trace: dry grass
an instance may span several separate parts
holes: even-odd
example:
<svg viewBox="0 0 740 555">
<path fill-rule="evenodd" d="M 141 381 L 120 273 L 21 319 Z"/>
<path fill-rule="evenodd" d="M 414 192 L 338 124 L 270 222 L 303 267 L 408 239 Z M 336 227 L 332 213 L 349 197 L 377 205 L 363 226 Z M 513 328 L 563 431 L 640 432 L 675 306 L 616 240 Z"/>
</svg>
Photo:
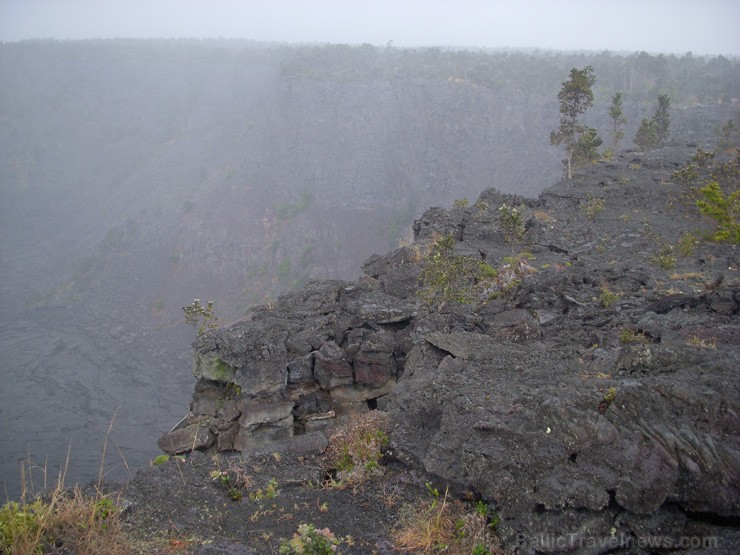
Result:
<svg viewBox="0 0 740 555">
<path fill-rule="evenodd" d="M 430 489 L 436 495 L 430 505 L 418 504 L 405 506 L 401 512 L 398 525 L 392 535 L 395 548 L 400 551 L 419 554 L 448 553 L 454 555 L 477 553 L 495 555 L 503 553 L 500 541 L 493 531 L 486 511 L 471 510 L 462 502 L 455 500 L 449 500 L 447 489 L 442 496 L 436 489 Z"/>
<path fill-rule="evenodd" d="M 22 476 L 24 485 L 20 501 L 6 503 L 0 510 L 0 552 L 21 555 L 44 553 L 73 553 L 79 555 L 90 555 L 103 553 L 117 555 L 131 552 L 130 542 L 123 532 L 120 518 L 118 494 L 104 494 L 100 488 L 95 488 L 94 493 L 86 494 L 77 486 L 67 489 L 64 484 L 65 471 L 61 472 L 53 489 L 40 494 L 34 494 L 27 484 L 26 479 L 31 470 L 30 463 L 24 462 Z"/>
<path fill-rule="evenodd" d="M 115 417 L 114 413 L 107 431 L 102 453 L 97 485 L 86 493 L 77 485 L 71 488 L 65 487 L 65 479 L 70 457 L 70 451 L 53 487 L 48 487 L 46 466 L 42 467 L 33 464 L 30 457 L 21 464 L 21 493 L 19 501 L 8 501 L 0 509 L 0 552 L 16 555 L 27 555 L 45 553 L 73 553 L 77 555 L 95 555 L 104 553 L 108 555 L 128 554 L 133 551 L 131 541 L 123 531 L 120 515 L 120 493 L 106 494 L 102 488 L 105 455 L 110 434 Z M 33 478 L 33 472 L 41 470 L 42 482 L 39 492 Z"/>
<path fill-rule="evenodd" d="M 544 210 L 534 210 L 533 215 L 536 220 L 540 222 L 550 224 L 555 223 L 555 220 L 550 213 Z"/>
<path fill-rule="evenodd" d="M 399 526 L 393 533 L 394 546 L 399 550 L 414 553 L 431 553 L 448 550 L 455 540 L 455 522 L 464 515 L 459 506 L 448 501 L 447 490 L 443 497 L 434 499 L 430 506 L 420 505 L 407 505 L 400 515 Z"/>
<path fill-rule="evenodd" d="M 703 281 L 706 279 L 703 273 L 699 272 L 684 272 L 682 273 L 674 273 L 670 275 L 670 280 L 696 280 Z"/>
<path fill-rule="evenodd" d="M 388 443 L 389 420 L 387 414 L 381 411 L 371 411 L 364 414 L 358 415 L 345 425 L 341 427 L 330 437 L 326 456 L 329 470 L 335 472 L 338 480 L 334 481 L 329 485 L 336 487 L 355 486 L 364 482 L 370 478 L 382 474 L 383 470 L 380 464 L 382 457 L 382 450 Z"/>
</svg>

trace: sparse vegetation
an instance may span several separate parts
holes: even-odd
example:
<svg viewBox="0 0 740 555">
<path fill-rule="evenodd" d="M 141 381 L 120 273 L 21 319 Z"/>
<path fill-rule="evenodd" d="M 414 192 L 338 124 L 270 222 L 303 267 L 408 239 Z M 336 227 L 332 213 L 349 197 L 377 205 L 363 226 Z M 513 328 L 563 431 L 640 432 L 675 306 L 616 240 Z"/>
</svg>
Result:
<svg viewBox="0 0 740 555">
<path fill-rule="evenodd" d="M 693 184 L 699 178 L 699 174 L 696 166 L 692 164 L 688 164 L 673 172 L 672 176 L 672 180 L 677 183 L 681 185 L 686 186 Z"/>
<path fill-rule="evenodd" d="M 448 302 L 467 303 L 474 299 L 473 288 L 479 271 L 480 263 L 472 258 L 455 254 L 453 250 L 455 242 L 451 235 L 445 235 L 437 238 L 431 245 L 429 254 L 425 259 L 420 276 L 423 285 L 418 292 L 419 297 L 429 305 L 438 306 Z"/>
<path fill-rule="evenodd" d="M 671 244 L 664 243 L 661 247 L 657 254 L 650 259 L 652 263 L 666 270 L 670 270 L 674 268 L 676 263 L 676 257 L 674 253 L 674 248 Z"/>
<path fill-rule="evenodd" d="M 199 299 L 195 299 L 191 305 L 182 308 L 185 314 L 185 322 L 196 329 L 196 333 L 199 337 L 208 330 L 213 329 L 218 327 L 218 319 L 214 311 L 214 301 L 208 301 L 205 307 L 201 304 Z"/>
<path fill-rule="evenodd" d="M 212 480 L 221 484 L 229 497 L 234 501 L 238 501 L 242 499 L 243 495 L 239 488 L 231 476 L 227 471 L 214 470 L 211 474 Z"/>
<path fill-rule="evenodd" d="M 299 199 L 294 202 L 281 202 L 275 209 L 276 216 L 280 220 L 288 220 L 292 219 L 299 214 L 307 209 L 313 203 L 313 193 L 308 190 L 304 190 L 300 195 Z"/>
<path fill-rule="evenodd" d="M 629 328 L 625 328 L 621 330 L 619 337 L 620 343 L 625 345 L 638 343 L 639 344 L 645 343 L 649 343 L 650 341 L 649 337 L 642 331 L 635 331 Z"/>
<path fill-rule="evenodd" d="M 521 242 L 524 236 L 526 230 L 521 207 L 511 207 L 504 203 L 498 209 L 499 214 L 498 225 L 503 235 L 506 242 L 513 247 Z"/>
<path fill-rule="evenodd" d="M 596 215 L 600 213 L 605 208 L 605 203 L 604 199 L 599 197 L 595 197 L 588 195 L 585 201 L 581 203 L 581 208 L 587 217 L 587 218 L 591 220 L 595 219 Z"/>
<path fill-rule="evenodd" d="M 453 202 L 455 207 L 464 208 L 469 206 L 469 202 L 467 198 L 460 198 L 462 199 L 457 199 Z"/>
<path fill-rule="evenodd" d="M 681 235 L 677 245 L 677 249 L 679 253 L 682 257 L 687 258 L 691 257 L 695 252 L 700 242 L 696 236 L 690 232 L 686 232 Z"/>
<path fill-rule="evenodd" d="M 273 499 L 279 495 L 280 491 L 278 488 L 278 483 L 275 478 L 271 478 L 268 482 L 264 489 L 260 488 L 254 491 L 249 493 L 250 500 L 257 501 L 261 501 L 265 499 Z"/>
<path fill-rule="evenodd" d="M 330 437 L 327 455 L 327 462 L 331 470 L 336 472 L 336 480 L 333 485 L 340 487 L 354 486 L 363 482 L 373 476 L 381 475 L 383 471 L 380 462 L 383 456 L 382 452 L 388 442 L 389 421 L 387 415 L 380 411 L 373 411 L 357 416 Z"/>
<path fill-rule="evenodd" d="M 736 135 L 737 127 L 733 120 L 727 120 L 722 126 L 719 131 L 719 136 L 718 147 L 722 150 L 729 150 L 735 146 L 734 136 Z"/>
<path fill-rule="evenodd" d="M 608 286 L 609 285 L 604 284 L 601 288 L 601 292 L 599 296 L 599 300 L 601 305 L 605 308 L 609 308 L 615 303 L 622 297 L 621 293 L 611 291 Z"/>
<path fill-rule="evenodd" d="M 715 350 L 717 347 L 717 341 L 715 337 L 703 337 L 698 334 L 694 334 L 689 336 L 686 342 L 688 345 L 701 348 Z"/>
</svg>

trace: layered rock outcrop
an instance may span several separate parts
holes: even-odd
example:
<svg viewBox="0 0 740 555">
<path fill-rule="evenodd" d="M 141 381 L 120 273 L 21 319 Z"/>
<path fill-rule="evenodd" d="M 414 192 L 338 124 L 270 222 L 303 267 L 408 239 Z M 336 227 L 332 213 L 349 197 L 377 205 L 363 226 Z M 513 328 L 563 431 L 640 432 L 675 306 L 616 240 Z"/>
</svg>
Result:
<svg viewBox="0 0 740 555">
<path fill-rule="evenodd" d="M 406 352 L 409 348 L 409 326 L 416 315 L 416 302 L 390 296 L 367 283 L 327 281 L 313 283 L 300 291 L 282 297 L 276 305 L 256 308 L 247 318 L 228 327 L 207 333 L 197 341 L 193 372 L 199 380 L 188 417 L 160 440 L 159 446 L 171 454 L 215 446 L 220 450 L 246 451 L 255 444 L 319 430 L 353 412 L 370 410 L 378 398 L 390 393 L 403 371 Z"/>
</svg>

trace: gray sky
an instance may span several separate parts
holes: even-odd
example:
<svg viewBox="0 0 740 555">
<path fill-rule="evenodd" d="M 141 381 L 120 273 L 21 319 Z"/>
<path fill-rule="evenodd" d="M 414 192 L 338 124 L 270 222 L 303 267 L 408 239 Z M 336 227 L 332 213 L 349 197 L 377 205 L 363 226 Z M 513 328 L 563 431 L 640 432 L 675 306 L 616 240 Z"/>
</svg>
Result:
<svg viewBox="0 0 740 555">
<path fill-rule="evenodd" d="M 68 39 L 127 37 L 222 37 L 291 42 L 318 42 L 383 45 L 392 40 L 395 46 L 443 46 L 575 49 L 679 53 L 740 55 L 740 0 L 0 0 L 0 41 L 15 41 L 30 38 L 51 38 Z"/>
</svg>

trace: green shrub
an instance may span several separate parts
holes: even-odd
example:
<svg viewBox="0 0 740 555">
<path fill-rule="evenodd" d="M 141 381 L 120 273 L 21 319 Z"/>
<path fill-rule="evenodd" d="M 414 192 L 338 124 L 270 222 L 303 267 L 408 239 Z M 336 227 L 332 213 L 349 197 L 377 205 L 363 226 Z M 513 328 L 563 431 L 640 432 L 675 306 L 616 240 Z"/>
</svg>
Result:
<svg viewBox="0 0 740 555">
<path fill-rule="evenodd" d="M 451 235 L 445 235 L 438 238 L 431 246 L 429 255 L 424 262 L 420 276 L 422 287 L 418 292 L 419 297 L 426 303 L 430 305 L 440 305 L 448 302 L 467 303 L 472 301 L 474 297 L 472 287 L 475 282 L 480 262 L 472 258 L 458 255 L 453 252 L 455 241 Z"/>
<path fill-rule="evenodd" d="M 601 288 L 601 292 L 599 296 L 599 300 L 601 304 L 604 308 L 609 308 L 617 301 L 622 297 L 622 293 L 616 293 L 611 291 L 605 283 Z"/>
<path fill-rule="evenodd" d="M 740 243 L 740 189 L 726 196 L 717 181 L 712 181 L 699 190 L 701 198 L 695 202 L 701 213 L 713 219 L 716 224 L 716 230 L 708 237 L 711 241 L 736 243 Z"/>
<path fill-rule="evenodd" d="M 515 245 L 522 241 L 526 230 L 521 207 L 511 207 L 504 203 L 499 208 L 499 216 L 498 225 L 503 235 L 506 242 L 511 245 Z"/>
<path fill-rule="evenodd" d="M 457 207 L 463 208 L 468 207 L 469 203 L 468 199 L 466 198 L 462 198 L 460 199 L 456 199 L 454 202 L 454 206 Z"/>
</svg>

